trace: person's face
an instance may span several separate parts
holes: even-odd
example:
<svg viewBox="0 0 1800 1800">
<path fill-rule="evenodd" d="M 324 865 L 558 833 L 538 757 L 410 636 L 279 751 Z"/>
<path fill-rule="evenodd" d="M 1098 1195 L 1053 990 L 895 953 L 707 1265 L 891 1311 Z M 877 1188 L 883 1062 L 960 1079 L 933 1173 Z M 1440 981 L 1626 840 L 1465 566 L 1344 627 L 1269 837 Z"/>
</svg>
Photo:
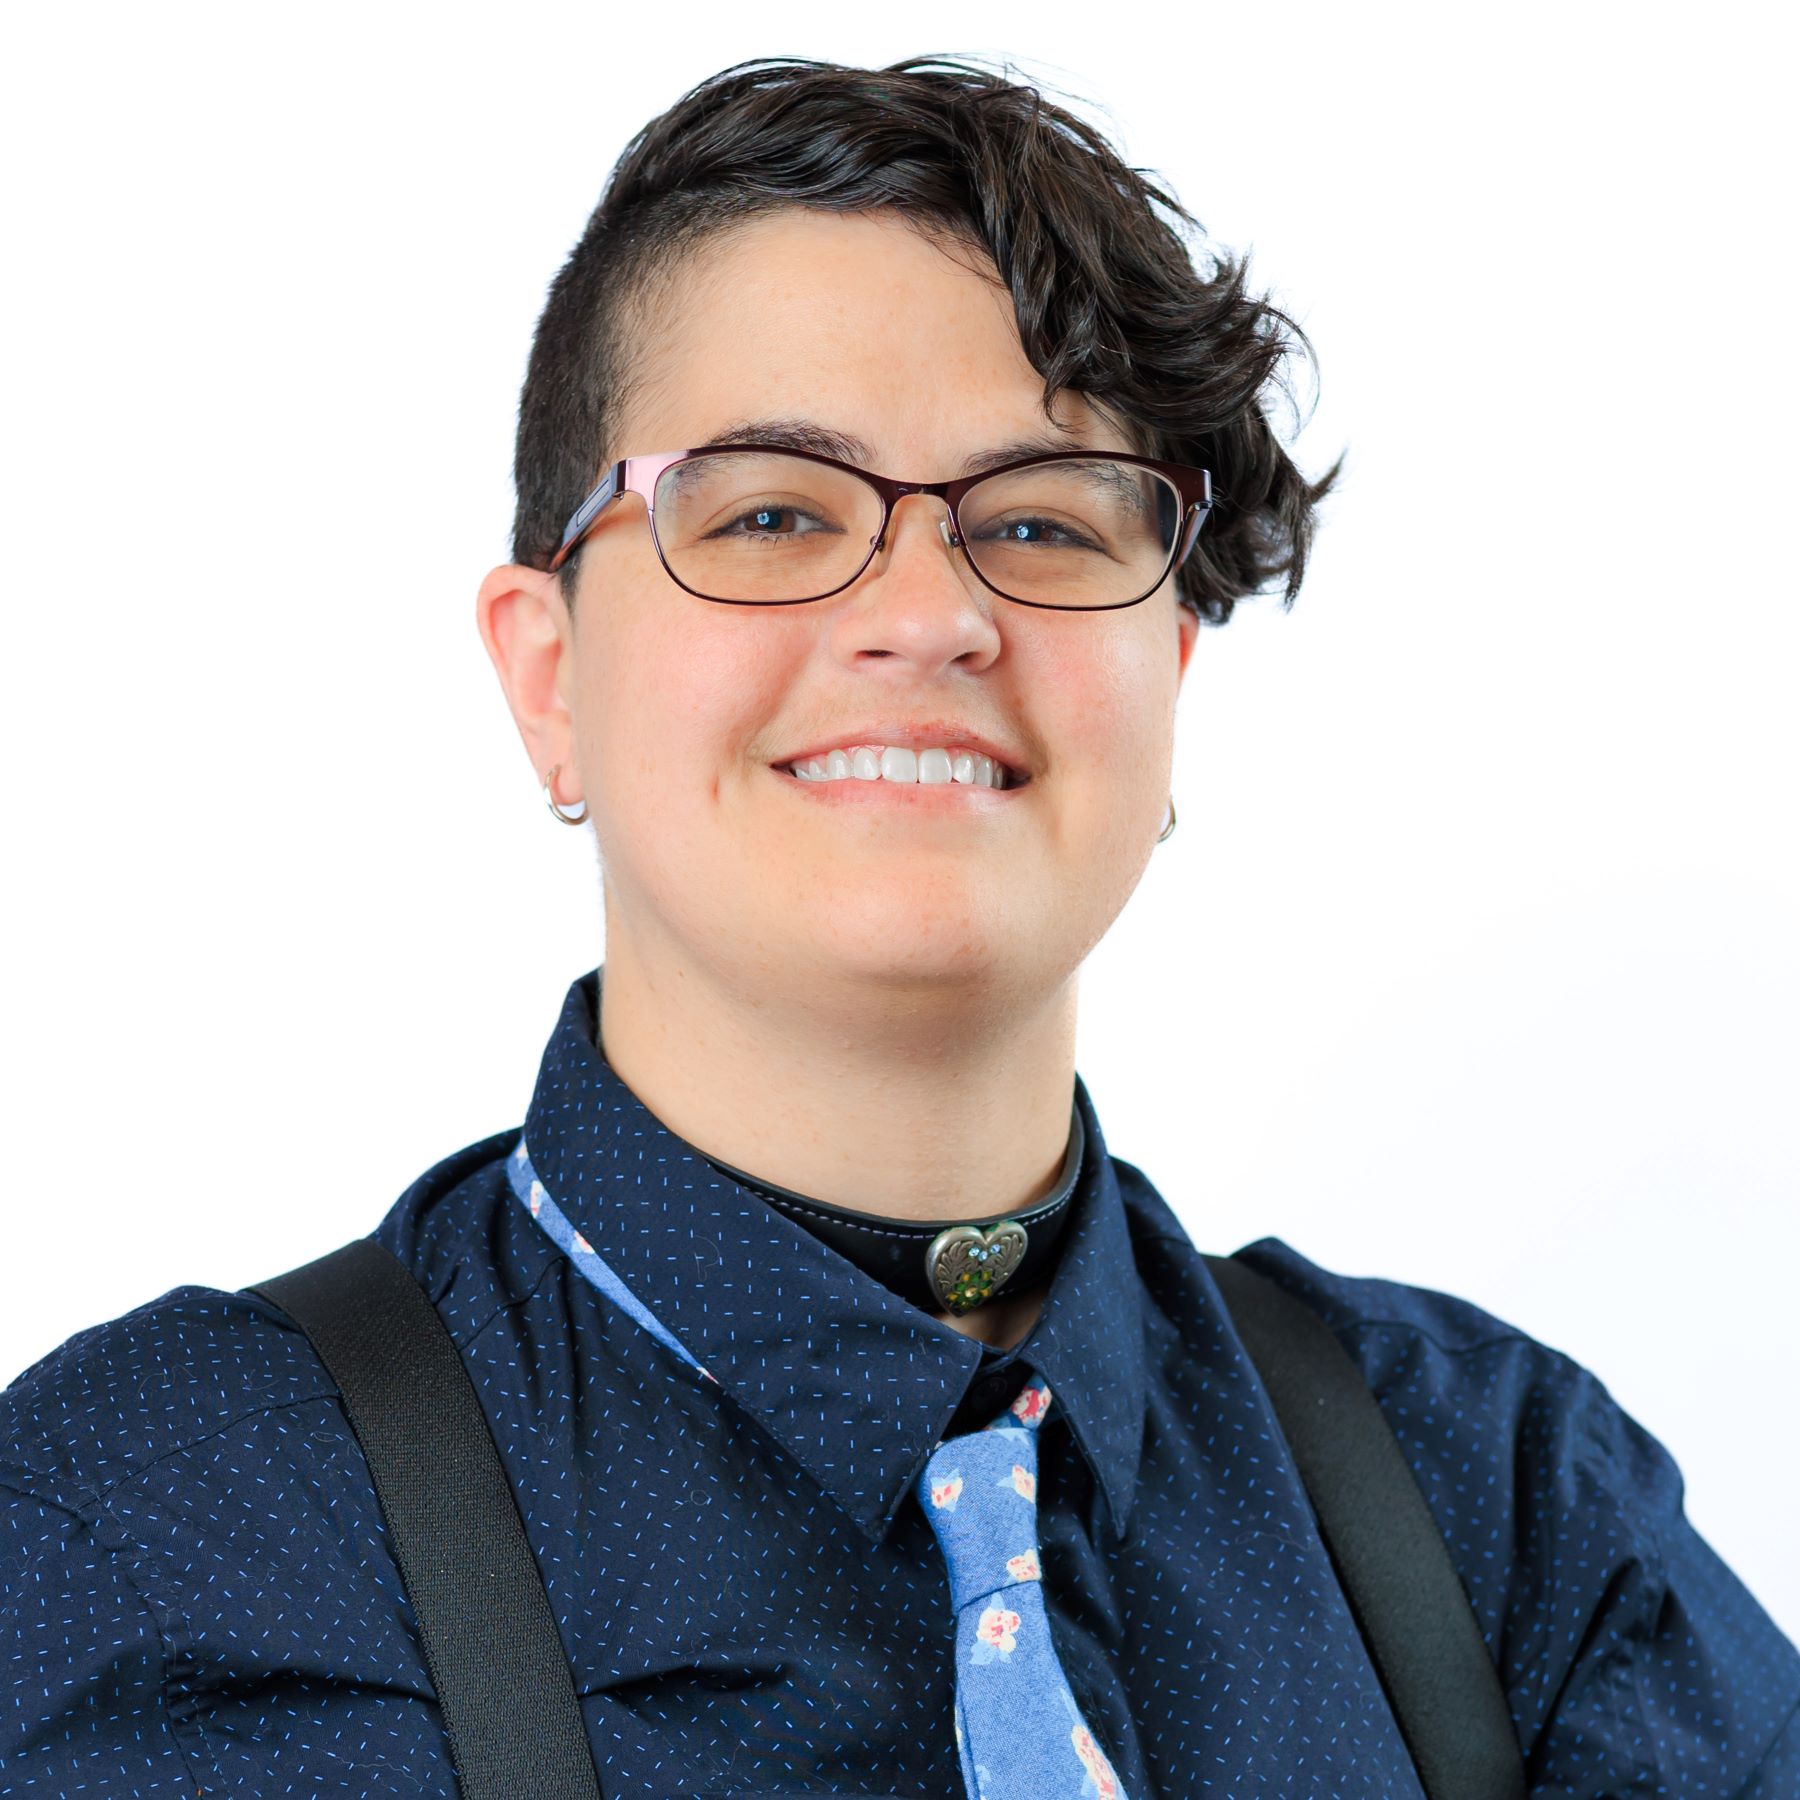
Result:
<svg viewBox="0 0 1800 1800">
<path fill-rule="evenodd" d="M 608 956 L 627 932 L 634 953 L 670 968 L 703 965 L 733 986 L 790 991 L 873 983 L 901 994 L 971 984 L 1018 1005 L 1063 983 L 1110 925 L 1139 881 L 1167 812 L 1175 701 L 1197 628 L 1168 581 L 1139 606 L 1086 613 L 1019 606 L 989 591 L 944 540 L 942 501 L 915 495 L 898 502 L 884 549 L 851 587 L 822 601 L 778 606 L 725 606 L 685 593 L 659 565 L 638 497 L 613 505 L 581 554 L 574 628 L 560 615 L 554 688 L 568 720 L 519 718 L 543 768 L 562 760 L 556 793 L 566 805 L 588 800 L 606 885 Z M 908 481 L 951 478 L 978 452 L 1049 436 L 1040 377 L 1025 359 L 1006 292 L 892 216 L 792 212 L 761 217 L 701 249 L 635 348 L 639 369 L 606 459 L 696 446 L 762 421 L 805 421 L 863 441 L 872 470 Z M 798 780 L 783 763 L 822 744 L 904 742 L 901 731 L 922 725 L 927 744 L 987 741 L 1028 781 L 1011 788 Z M 1068 446 L 1130 451 L 1138 447 L 1076 395 L 1057 403 Z"/>
</svg>

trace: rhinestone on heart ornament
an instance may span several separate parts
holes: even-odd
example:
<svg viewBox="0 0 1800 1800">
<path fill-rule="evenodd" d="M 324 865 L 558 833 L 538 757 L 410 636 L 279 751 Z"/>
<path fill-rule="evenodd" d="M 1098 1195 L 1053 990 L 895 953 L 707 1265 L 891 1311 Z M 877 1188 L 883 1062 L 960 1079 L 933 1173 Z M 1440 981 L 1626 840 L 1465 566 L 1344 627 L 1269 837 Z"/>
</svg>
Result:
<svg viewBox="0 0 1800 1800">
<path fill-rule="evenodd" d="M 947 1309 L 961 1316 L 994 1297 L 1021 1265 L 1029 1242 L 1025 1227 L 1014 1220 L 1004 1220 L 988 1228 L 965 1225 L 950 1226 L 933 1238 L 926 1252 L 927 1275 L 933 1292 Z"/>
</svg>

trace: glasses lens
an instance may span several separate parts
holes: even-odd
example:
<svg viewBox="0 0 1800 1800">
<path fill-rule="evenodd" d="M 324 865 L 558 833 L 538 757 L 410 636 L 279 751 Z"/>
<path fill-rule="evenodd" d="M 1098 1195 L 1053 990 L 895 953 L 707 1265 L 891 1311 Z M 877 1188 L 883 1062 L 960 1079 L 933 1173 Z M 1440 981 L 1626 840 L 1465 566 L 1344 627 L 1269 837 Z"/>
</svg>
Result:
<svg viewBox="0 0 1800 1800">
<path fill-rule="evenodd" d="M 689 458 L 670 467 L 657 481 L 654 522 L 657 542 L 668 569 L 683 586 L 708 598 L 773 604 L 821 597 L 849 583 L 866 560 L 881 523 L 881 502 L 876 493 L 857 477 L 805 459 L 774 452 L 721 452 Z"/>
<path fill-rule="evenodd" d="M 958 508 L 963 540 L 970 559 L 984 579 L 1003 594 L 1028 602 L 1073 609 L 1120 606 L 1146 597 L 1167 574 L 1182 522 L 1180 490 L 1156 472 L 1111 458 L 1097 457 L 1042 463 L 988 477 L 967 492 Z"/>
</svg>

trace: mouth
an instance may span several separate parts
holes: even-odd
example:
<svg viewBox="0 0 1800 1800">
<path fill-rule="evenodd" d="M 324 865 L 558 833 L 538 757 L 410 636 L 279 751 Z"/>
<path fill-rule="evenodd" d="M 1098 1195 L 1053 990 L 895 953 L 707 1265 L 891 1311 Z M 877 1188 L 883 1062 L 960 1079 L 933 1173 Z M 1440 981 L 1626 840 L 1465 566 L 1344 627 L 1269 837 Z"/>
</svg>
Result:
<svg viewBox="0 0 1800 1800">
<path fill-rule="evenodd" d="M 967 745 L 929 746 L 916 750 L 907 746 L 848 745 L 823 753 L 769 766 L 798 784 L 846 799 L 859 790 L 874 790 L 885 797 L 898 798 L 908 790 L 917 796 L 969 799 L 975 795 L 1018 790 L 1030 784 L 1030 773 Z"/>
<path fill-rule="evenodd" d="M 808 801 L 827 806 L 884 806 L 922 812 L 992 812 L 1000 806 L 1010 806 L 1032 783 L 1029 775 L 1002 766 L 994 772 L 1002 785 L 987 787 L 978 781 L 924 781 L 860 776 L 800 776 L 791 763 L 769 763 L 769 771 L 785 787 L 798 789 Z"/>
</svg>

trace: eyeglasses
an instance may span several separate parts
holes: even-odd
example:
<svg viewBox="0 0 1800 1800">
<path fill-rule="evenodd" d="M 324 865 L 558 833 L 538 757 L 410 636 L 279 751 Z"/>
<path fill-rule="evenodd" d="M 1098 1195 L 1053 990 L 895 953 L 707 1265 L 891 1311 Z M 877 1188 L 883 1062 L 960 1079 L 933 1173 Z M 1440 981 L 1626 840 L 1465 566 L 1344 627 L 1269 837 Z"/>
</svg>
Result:
<svg viewBox="0 0 1800 1800">
<path fill-rule="evenodd" d="M 896 501 L 910 494 L 935 495 L 947 505 L 946 543 L 961 550 L 978 577 L 991 591 L 1020 604 L 1062 610 L 1106 610 L 1134 605 L 1147 598 L 1188 555 L 1213 501 L 1207 470 L 1120 453 L 1049 452 L 944 483 L 896 481 L 815 452 L 730 442 L 699 449 L 625 458 L 615 463 L 572 515 L 548 571 L 557 571 L 615 501 L 630 491 L 644 499 L 655 549 L 670 578 L 694 596 L 726 604 L 775 605 L 824 599 L 853 584 L 883 547 Z"/>
</svg>

